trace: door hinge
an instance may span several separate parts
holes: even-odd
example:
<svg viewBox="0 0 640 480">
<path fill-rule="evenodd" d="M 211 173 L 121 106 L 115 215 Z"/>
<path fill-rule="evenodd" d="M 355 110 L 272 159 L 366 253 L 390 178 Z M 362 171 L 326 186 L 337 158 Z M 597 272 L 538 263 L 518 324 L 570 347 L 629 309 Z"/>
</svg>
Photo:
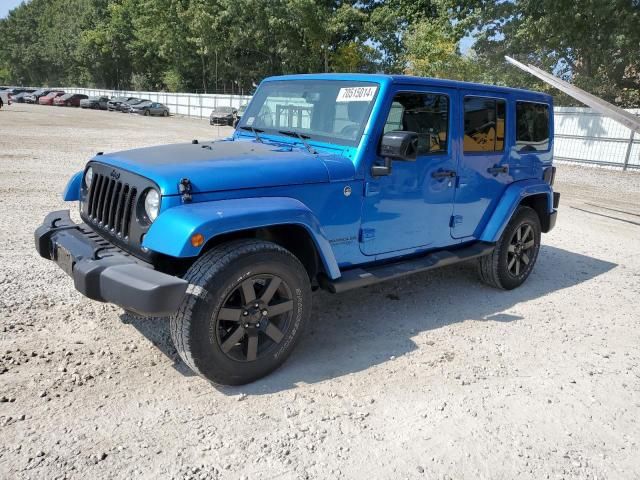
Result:
<svg viewBox="0 0 640 480">
<path fill-rule="evenodd" d="M 360 230 L 360 242 L 366 242 L 374 239 L 375 237 L 375 229 L 370 229 L 365 228 Z"/>
<path fill-rule="evenodd" d="M 450 217 L 450 228 L 454 228 L 459 225 L 463 222 L 463 216 L 459 215 L 454 215 Z"/>
</svg>

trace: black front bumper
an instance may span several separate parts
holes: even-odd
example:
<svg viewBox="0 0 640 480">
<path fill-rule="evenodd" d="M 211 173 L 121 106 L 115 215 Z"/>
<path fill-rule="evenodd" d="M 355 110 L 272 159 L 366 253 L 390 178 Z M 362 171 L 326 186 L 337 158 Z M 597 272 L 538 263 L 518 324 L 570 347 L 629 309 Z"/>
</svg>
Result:
<svg viewBox="0 0 640 480">
<path fill-rule="evenodd" d="M 210 118 L 210 125 L 215 126 L 228 126 L 232 123 L 233 119 L 231 119 L 224 117 L 213 117 L 215 118 Z"/>
<path fill-rule="evenodd" d="M 42 257 L 55 262 L 68 274 L 73 278 L 75 288 L 89 299 L 117 304 L 125 309 L 144 315 L 165 316 L 175 313 L 184 297 L 188 283 L 183 279 L 154 270 L 152 266 L 137 259 L 116 247 L 94 232 L 86 224 L 76 224 L 71 220 L 68 209 L 48 214 L 43 223 L 35 232 L 35 248 Z"/>
</svg>

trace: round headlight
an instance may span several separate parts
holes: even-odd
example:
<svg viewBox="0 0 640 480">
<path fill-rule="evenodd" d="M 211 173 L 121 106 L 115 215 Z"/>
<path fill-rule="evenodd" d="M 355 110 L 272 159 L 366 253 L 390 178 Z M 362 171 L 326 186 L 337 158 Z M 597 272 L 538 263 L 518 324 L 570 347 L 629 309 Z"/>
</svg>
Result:
<svg viewBox="0 0 640 480">
<path fill-rule="evenodd" d="M 160 201 L 160 196 L 157 190 L 153 189 L 149 189 L 146 195 L 144 203 L 145 212 L 150 221 L 153 222 L 157 217 L 159 211 Z"/>
<path fill-rule="evenodd" d="M 87 188 L 90 188 L 92 181 L 93 175 L 93 171 L 92 167 L 90 167 L 85 171 L 84 181 Z"/>
</svg>

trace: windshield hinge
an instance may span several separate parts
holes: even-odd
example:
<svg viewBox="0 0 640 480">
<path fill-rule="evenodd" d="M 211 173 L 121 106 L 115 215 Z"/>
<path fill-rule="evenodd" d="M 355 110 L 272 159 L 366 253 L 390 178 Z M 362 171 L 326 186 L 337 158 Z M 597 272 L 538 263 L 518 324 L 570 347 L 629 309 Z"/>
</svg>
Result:
<svg viewBox="0 0 640 480">
<path fill-rule="evenodd" d="M 179 193 L 181 194 L 182 202 L 185 203 L 191 202 L 192 198 L 192 186 L 190 180 L 187 178 L 182 178 L 179 183 Z"/>
</svg>

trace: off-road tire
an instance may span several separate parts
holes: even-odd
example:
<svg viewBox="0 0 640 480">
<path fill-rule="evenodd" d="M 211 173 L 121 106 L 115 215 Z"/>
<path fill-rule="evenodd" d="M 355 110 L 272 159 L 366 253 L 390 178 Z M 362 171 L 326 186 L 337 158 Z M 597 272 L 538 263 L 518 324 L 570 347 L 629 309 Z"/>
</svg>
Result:
<svg viewBox="0 0 640 480">
<path fill-rule="evenodd" d="M 481 280 L 485 283 L 496 288 L 510 290 L 520 286 L 529 276 L 536 262 L 540 248 L 541 230 L 540 220 L 535 210 L 521 205 L 515 213 L 505 229 L 493 252 L 478 259 L 478 273 Z M 509 248 L 519 228 L 526 225 L 531 226 L 534 244 L 527 257 L 530 262 L 516 275 L 509 269 Z"/>
<path fill-rule="evenodd" d="M 1 110 L 3 106 L 3 102 L 0 98 L 0 108 Z"/>
<path fill-rule="evenodd" d="M 171 337 L 182 360 L 196 373 L 214 383 L 229 385 L 245 384 L 259 379 L 279 367 L 286 359 L 299 341 L 311 312 L 311 290 L 308 274 L 298 259 L 289 251 L 271 242 L 248 239 L 230 242 L 216 247 L 205 254 L 192 265 L 184 277 L 189 283 L 185 297 L 176 314 L 170 318 Z M 277 275 L 288 287 L 292 294 L 293 307 L 288 318 L 289 325 L 279 343 L 271 345 L 266 352 L 252 361 L 236 361 L 222 350 L 217 319 L 228 298 L 245 281 L 260 275 Z"/>
</svg>

